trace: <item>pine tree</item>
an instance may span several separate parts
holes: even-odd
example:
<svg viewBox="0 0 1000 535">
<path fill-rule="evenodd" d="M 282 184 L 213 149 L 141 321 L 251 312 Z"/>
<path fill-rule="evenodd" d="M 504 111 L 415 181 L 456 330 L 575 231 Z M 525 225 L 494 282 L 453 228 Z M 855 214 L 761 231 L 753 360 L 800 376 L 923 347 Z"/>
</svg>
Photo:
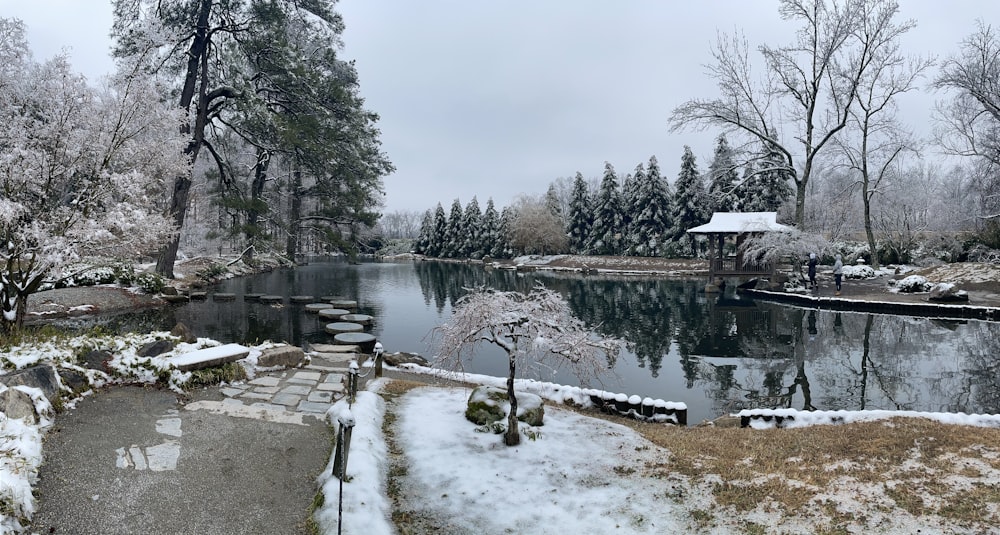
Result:
<svg viewBox="0 0 1000 535">
<path fill-rule="evenodd" d="M 569 239 L 570 250 L 575 254 L 583 254 L 587 252 L 586 248 L 593 220 L 590 196 L 587 185 L 581 173 L 577 172 L 574 180 L 567 231 Z"/>
<path fill-rule="evenodd" d="M 738 199 L 736 190 L 739 178 L 734 161 L 734 151 L 729 145 L 724 134 L 718 137 L 713 159 L 708 172 L 710 204 L 709 209 L 713 212 L 730 212 L 736 209 Z"/>
<path fill-rule="evenodd" d="M 642 165 L 637 167 L 636 174 L 639 179 L 635 193 L 636 199 L 629 209 L 633 214 L 629 237 L 631 254 L 642 256 L 660 256 L 663 252 L 663 245 L 668 237 L 667 233 L 670 229 L 671 208 L 669 187 L 661 176 L 655 156 L 650 158 L 648 172 L 642 169 Z"/>
<path fill-rule="evenodd" d="M 632 232 L 634 227 L 634 217 L 639 204 L 639 190 L 641 182 L 646 179 L 644 166 L 641 163 L 637 166 L 634 174 L 627 174 L 622 181 L 621 195 L 622 215 L 622 253 L 630 255 L 634 254 L 634 248 L 636 239 Z"/>
<path fill-rule="evenodd" d="M 463 242 L 464 228 L 463 212 L 460 200 L 456 198 L 452 204 L 448 219 L 448 223 L 445 230 L 442 256 L 446 258 L 456 258 L 460 256 Z"/>
<path fill-rule="evenodd" d="M 622 203 L 616 175 L 613 166 L 605 161 L 605 170 L 594 208 L 595 215 L 593 224 L 588 241 L 587 248 L 592 254 L 605 255 L 617 255 L 623 252 L 622 241 L 623 224 L 622 213 Z"/>
<path fill-rule="evenodd" d="M 499 238 L 499 215 L 496 210 L 493 200 L 490 198 L 487 202 L 486 208 L 481 219 L 480 249 L 483 251 L 484 255 L 488 255 L 493 256 L 493 249 Z"/>
<path fill-rule="evenodd" d="M 685 146 L 680 170 L 676 184 L 674 224 L 674 239 L 680 241 L 686 234 L 686 230 L 707 222 L 709 215 L 706 205 L 707 197 L 702 179 L 697 169 L 696 159 L 689 146 Z M 697 248 L 694 235 L 689 235 L 692 256 L 697 256 Z"/>
<path fill-rule="evenodd" d="M 513 212 L 510 207 L 504 207 L 500 215 L 496 241 L 491 252 L 491 256 L 495 258 L 511 258 L 513 255 L 510 245 L 510 231 L 514 216 Z"/>
<path fill-rule="evenodd" d="M 443 257 L 446 229 L 447 231 L 447 221 L 444 209 L 439 202 L 436 207 L 434 215 L 433 230 L 428 244 L 427 255 L 433 257 Z"/>
<path fill-rule="evenodd" d="M 462 226 L 464 230 L 460 248 L 459 256 L 469 258 L 482 258 L 484 252 L 481 246 L 481 236 L 482 232 L 481 223 L 482 214 L 476 197 L 474 196 L 465 208 Z"/>
<path fill-rule="evenodd" d="M 418 254 L 426 254 L 430 247 L 434 229 L 434 218 L 432 210 L 426 210 L 422 220 L 418 237 L 414 245 L 414 252 Z"/>
<path fill-rule="evenodd" d="M 784 155 L 775 150 L 770 150 L 760 158 L 756 165 L 747 166 L 744 173 L 744 179 L 740 189 L 740 209 L 745 212 L 769 212 L 776 211 L 793 195 L 793 189 L 790 184 L 791 178 Z"/>
</svg>

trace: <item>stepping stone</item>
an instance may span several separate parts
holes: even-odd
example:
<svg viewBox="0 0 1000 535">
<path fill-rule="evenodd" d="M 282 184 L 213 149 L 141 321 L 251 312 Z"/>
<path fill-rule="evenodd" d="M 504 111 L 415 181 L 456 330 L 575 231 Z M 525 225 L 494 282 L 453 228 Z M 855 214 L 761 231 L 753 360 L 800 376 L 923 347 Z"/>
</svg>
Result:
<svg viewBox="0 0 1000 535">
<path fill-rule="evenodd" d="M 364 329 L 362 325 L 356 323 L 342 322 L 333 322 L 325 325 L 324 329 L 328 334 L 337 335 L 343 333 L 361 333 Z"/>
<path fill-rule="evenodd" d="M 352 300 L 340 299 L 328 301 L 336 308 L 346 309 L 350 311 L 354 311 L 358 308 L 357 301 Z"/>
<path fill-rule="evenodd" d="M 160 298 L 170 303 L 185 303 L 190 301 L 190 297 L 186 295 L 161 295 Z"/>
<path fill-rule="evenodd" d="M 323 344 L 318 343 L 314 344 L 310 344 L 310 349 L 315 352 L 320 353 L 340 353 L 349 352 L 349 349 L 345 349 L 343 345 L 339 345 Z"/>
<path fill-rule="evenodd" d="M 235 300 L 235 294 L 231 293 L 217 293 L 213 294 L 213 301 L 231 301 Z"/>
<path fill-rule="evenodd" d="M 368 326 L 372 325 L 374 317 L 364 314 L 347 314 L 340 317 L 340 320 L 346 322 L 358 323 L 364 326 Z"/>
<path fill-rule="evenodd" d="M 345 297 L 341 296 L 323 296 L 319 299 L 324 302 L 329 302 L 346 299 Z"/>
<path fill-rule="evenodd" d="M 315 300 L 314 296 L 302 295 L 294 295 L 289 297 L 290 303 L 309 303 Z"/>
<path fill-rule="evenodd" d="M 339 320 L 342 316 L 350 313 L 350 311 L 345 309 L 337 308 L 333 308 L 333 305 L 330 305 L 331 308 L 326 308 L 319 311 L 318 315 L 320 319 L 329 320 Z"/>
<path fill-rule="evenodd" d="M 343 332 L 334 336 L 335 344 L 356 345 L 365 353 L 372 353 L 376 342 L 375 336 L 367 333 L 359 332 Z"/>
<path fill-rule="evenodd" d="M 205 300 L 207 297 L 207 292 L 201 291 L 194 291 L 190 292 L 189 297 L 193 300 Z"/>
<path fill-rule="evenodd" d="M 319 313 L 321 310 L 326 309 L 333 308 L 333 305 L 328 303 L 309 303 L 311 304 L 306 304 L 304 308 L 307 313 Z"/>
<path fill-rule="evenodd" d="M 172 364 L 181 371 L 188 371 L 211 367 L 239 360 L 249 355 L 250 349 L 242 345 L 233 343 L 215 347 L 202 349 L 165 358 L 168 363 Z"/>
<path fill-rule="evenodd" d="M 248 294 L 244 294 L 244 301 L 255 301 L 260 299 L 264 294 L 258 293 L 246 293 Z"/>
<path fill-rule="evenodd" d="M 280 303 L 284 301 L 284 297 L 279 295 L 263 295 L 259 297 L 260 302 L 265 303 Z"/>
</svg>

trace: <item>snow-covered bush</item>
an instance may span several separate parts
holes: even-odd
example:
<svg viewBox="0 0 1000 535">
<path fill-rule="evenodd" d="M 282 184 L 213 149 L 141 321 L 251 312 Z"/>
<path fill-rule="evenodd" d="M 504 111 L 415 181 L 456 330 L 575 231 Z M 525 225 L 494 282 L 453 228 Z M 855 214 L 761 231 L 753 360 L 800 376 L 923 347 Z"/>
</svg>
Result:
<svg viewBox="0 0 1000 535">
<path fill-rule="evenodd" d="M 162 291 L 166 285 L 163 277 L 155 273 L 140 273 L 135 279 L 134 284 L 147 294 L 156 294 Z"/>
<path fill-rule="evenodd" d="M 876 277 L 877 275 L 876 271 L 871 266 L 865 265 L 844 265 L 842 271 L 842 273 L 845 279 L 868 279 Z"/>
<path fill-rule="evenodd" d="M 911 275 L 899 280 L 890 280 L 889 283 L 893 291 L 907 293 L 918 293 L 927 292 L 932 286 L 925 277 L 918 275 Z"/>
<path fill-rule="evenodd" d="M 988 246 L 981 244 L 977 244 L 970 249 L 968 253 L 968 260 L 971 262 L 978 262 L 985 263 L 1000 264 L 1000 250 L 989 248 Z"/>
</svg>

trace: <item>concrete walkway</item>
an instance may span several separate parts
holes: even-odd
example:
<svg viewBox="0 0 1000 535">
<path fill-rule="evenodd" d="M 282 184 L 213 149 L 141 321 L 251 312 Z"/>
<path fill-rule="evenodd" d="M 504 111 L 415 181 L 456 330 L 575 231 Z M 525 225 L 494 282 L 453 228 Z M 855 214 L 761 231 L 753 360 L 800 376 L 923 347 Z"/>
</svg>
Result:
<svg viewBox="0 0 1000 535">
<path fill-rule="evenodd" d="M 79 401 L 75 407 L 58 416 L 43 445 L 44 459 L 36 489 L 39 505 L 30 531 L 36 533 L 113 535 L 143 533 L 168 534 L 305 534 L 308 510 L 317 492 L 316 479 L 331 458 L 333 431 L 322 418 L 328 407 L 345 394 L 341 381 L 354 354 L 324 354 L 306 367 L 258 374 L 254 380 L 235 386 L 199 388 L 183 401 L 171 391 L 149 387 L 113 387 Z"/>
</svg>

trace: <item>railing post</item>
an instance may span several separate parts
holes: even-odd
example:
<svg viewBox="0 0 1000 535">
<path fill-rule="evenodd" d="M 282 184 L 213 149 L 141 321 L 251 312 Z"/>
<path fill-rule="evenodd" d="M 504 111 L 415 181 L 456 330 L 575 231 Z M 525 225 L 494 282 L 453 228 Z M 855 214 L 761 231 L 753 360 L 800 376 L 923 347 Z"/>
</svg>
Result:
<svg viewBox="0 0 1000 535">
<path fill-rule="evenodd" d="M 334 465 L 332 472 L 339 480 L 338 519 L 338 534 L 342 533 L 343 515 L 343 484 L 346 477 L 346 470 L 352 430 L 355 424 L 355 420 L 350 410 L 346 410 L 338 416 L 338 434 Z"/>
<path fill-rule="evenodd" d="M 382 357 L 384 350 L 382 345 L 380 342 L 376 342 L 374 349 L 374 357 L 375 377 L 382 377 L 383 373 L 382 366 Z"/>
<path fill-rule="evenodd" d="M 355 402 L 358 388 L 359 366 L 356 360 L 350 362 L 348 378 L 348 387 L 349 405 L 351 405 Z"/>
</svg>

